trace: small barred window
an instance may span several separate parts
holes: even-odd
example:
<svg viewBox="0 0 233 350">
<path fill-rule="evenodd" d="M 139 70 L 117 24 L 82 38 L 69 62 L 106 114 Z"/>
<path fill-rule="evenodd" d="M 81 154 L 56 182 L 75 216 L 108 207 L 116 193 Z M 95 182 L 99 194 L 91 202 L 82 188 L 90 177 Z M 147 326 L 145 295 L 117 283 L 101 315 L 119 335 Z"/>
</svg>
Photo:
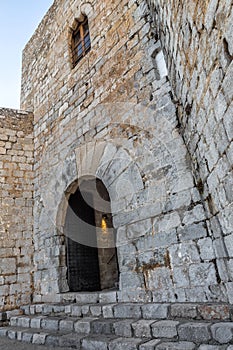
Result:
<svg viewBox="0 0 233 350">
<path fill-rule="evenodd" d="M 89 30 L 88 21 L 87 17 L 85 17 L 83 22 L 79 23 L 77 23 L 77 27 L 74 31 L 73 29 L 72 38 L 71 48 L 72 52 L 72 64 L 74 68 L 80 60 L 90 51 L 91 47 L 90 35 Z"/>
</svg>

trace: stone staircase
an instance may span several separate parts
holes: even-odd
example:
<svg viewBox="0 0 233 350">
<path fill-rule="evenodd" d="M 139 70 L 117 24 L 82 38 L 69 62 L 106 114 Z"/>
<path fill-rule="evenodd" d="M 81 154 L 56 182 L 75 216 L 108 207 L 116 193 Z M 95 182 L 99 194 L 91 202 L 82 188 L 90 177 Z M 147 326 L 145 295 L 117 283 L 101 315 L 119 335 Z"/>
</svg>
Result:
<svg viewBox="0 0 233 350">
<path fill-rule="evenodd" d="M 0 329 L 0 335 L 12 339 L 29 343 L 51 346 L 57 349 L 64 347 L 68 349 L 97 350 L 164 350 L 168 349 L 187 350 L 197 349 L 202 350 L 233 350 L 233 305 L 223 304 L 174 303 L 129 303 L 117 302 L 117 292 L 107 293 L 80 293 L 63 295 L 60 303 L 48 303 L 23 306 L 19 311 L 10 312 L 8 321 L 1 314 L 2 325 Z"/>
</svg>

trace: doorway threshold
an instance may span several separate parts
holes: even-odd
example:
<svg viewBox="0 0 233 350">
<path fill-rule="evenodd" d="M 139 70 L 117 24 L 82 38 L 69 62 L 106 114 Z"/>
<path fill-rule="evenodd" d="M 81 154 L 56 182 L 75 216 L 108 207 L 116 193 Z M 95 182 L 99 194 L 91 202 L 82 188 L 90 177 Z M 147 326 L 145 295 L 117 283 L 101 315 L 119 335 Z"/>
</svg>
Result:
<svg viewBox="0 0 233 350">
<path fill-rule="evenodd" d="M 111 289 L 110 290 L 106 290 L 94 292 L 69 292 L 61 293 L 59 294 L 60 302 L 65 302 L 82 304 L 85 303 L 89 304 L 104 303 L 114 303 L 118 301 L 118 294 L 119 290 L 113 289 L 115 290 Z"/>
</svg>

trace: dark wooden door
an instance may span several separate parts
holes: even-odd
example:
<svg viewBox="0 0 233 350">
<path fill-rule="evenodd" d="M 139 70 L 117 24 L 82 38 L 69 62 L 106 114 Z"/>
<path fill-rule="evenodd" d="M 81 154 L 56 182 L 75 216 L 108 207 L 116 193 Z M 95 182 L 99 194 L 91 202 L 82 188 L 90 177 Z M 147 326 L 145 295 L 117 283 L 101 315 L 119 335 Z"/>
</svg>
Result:
<svg viewBox="0 0 233 350">
<path fill-rule="evenodd" d="M 99 264 L 97 243 L 95 221 L 95 213 L 93 207 L 92 195 L 88 192 L 84 193 L 84 199 L 79 190 L 70 196 L 69 203 L 69 207 L 67 212 L 66 223 L 67 251 L 68 284 L 71 292 L 82 291 L 96 291 L 100 290 L 100 279 Z"/>
</svg>

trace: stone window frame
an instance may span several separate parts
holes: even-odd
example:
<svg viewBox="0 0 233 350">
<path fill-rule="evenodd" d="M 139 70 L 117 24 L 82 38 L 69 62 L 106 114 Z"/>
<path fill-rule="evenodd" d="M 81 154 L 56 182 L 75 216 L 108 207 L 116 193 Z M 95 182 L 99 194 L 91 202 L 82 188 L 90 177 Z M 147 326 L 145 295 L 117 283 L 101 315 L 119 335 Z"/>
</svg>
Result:
<svg viewBox="0 0 233 350">
<path fill-rule="evenodd" d="M 86 55 L 90 50 L 84 54 L 76 64 L 73 60 L 72 46 L 73 34 L 81 23 L 82 25 L 84 21 L 87 17 L 89 30 L 90 37 L 90 41 L 92 44 L 92 39 L 91 34 L 90 25 L 92 22 L 95 14 L 94 10 L 93 5 L 88 2 L 86 2 L 81 4 L 73 9 L 74 16 L 71 18 L 71 22 L 68 25 L 68 40 L 67 42 L 68 46 L 69 58 L 70 68 L 73 69 L 77 66 L 81 59 L 82 58 L 86 56 Z"/>
<path fill-rule="evenodd" d="M 70 27 L 70 46 L 70 52 L 72 67 L 73 68 L 77 65 L 82 58 L 86 56 L 86 55 L 91 49 L 91 44 L 90 31 L 88 21 L 88 17 L 84 14 L 81 19 L 82 20 L 77 20 L 76 18 L 71 29 Z M 79 50 L 79 52 L 76 51 Z"/>
</svg>

